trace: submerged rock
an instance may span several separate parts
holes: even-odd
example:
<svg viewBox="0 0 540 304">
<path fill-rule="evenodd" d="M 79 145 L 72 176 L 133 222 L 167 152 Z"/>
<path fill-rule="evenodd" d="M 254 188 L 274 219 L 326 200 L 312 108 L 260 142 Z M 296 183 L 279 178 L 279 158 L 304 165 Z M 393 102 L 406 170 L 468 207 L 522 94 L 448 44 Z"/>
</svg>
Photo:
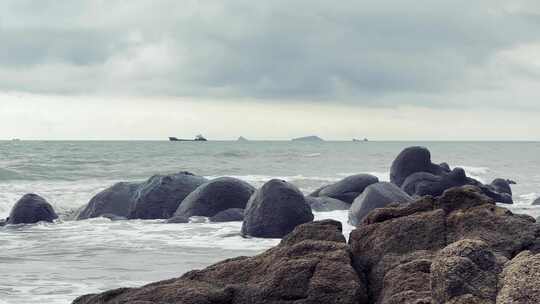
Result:
<svg viewBox="0 0 540 304">
<path fill-rule="evenodd" d="M 224 210 L 219 212 L 210 218 L 211 223 L 212 222 L 228 222 L 239 221 L 243 221 L 244 217 L 244 209 L 238 208 L 232 208 L 230 209 Z"/>
<path fill-rule="evenodd" d="M 183 216 L 187 217 L 196 216 L 202 216 L 211 217 L 222 211 L 233 208 L 239 208 L 244 209 L 251 196 L 255 192 L 255 188 L 249 184 L 239 179 L 228 177 L 221 177 L 210 181 L 201 185 L 187 196 L 182 202 L 176 211 L 174 216 Z"/>
<path fill-rule="evenodd" d="M 6 222 L 6 224 L 27 224 L 36 223 L 42 221 L 51 222 L 59 217 L 55 212 L 51 204 L 48 203 L 45 199 L 40 196 L 36 194 L 26 194 L 14 205 Z"/>
<path fill-rule="evenodd" d="M 365 190 L 354 202 L 351 207 L 349 213 L 349 223 L 352 225 L 358 225 L 369 212 L 376 208 L 381 208 L 393 203 L 408 203 L 412 201 L 412 198 L 394 184 L 386 182 L 381 182 L 368 186 Z"/>
<path fill-rule="evenodd" d="M 132 206 L 135 203 L 136 193 L 140 186 L 140 183 L 120 182 L 102 191 L 93 197 L 78 213 L 77 218 L 79 220 L 98 217 L 108 214 L 120 217 L 127 217 Z"/>
<path fill-rule="evenodd" d="M 198 187 L 208 181 L 206 178 L 187 172 L 180 172 L 180 173 L 169 175 L 156 175 L 152 177 L 147 181 L 141 184 L 137 192 L 135 202 L 132 206 L 128 215 L 128 219 L 166 219 L 171 217 L 175 212 L 182 201 L 193 191 Z"/>
<path fill-rule="evenodd" d="M 334 198 L 351 204 L 354 200 L 357 197 L 363 192 L 365 188 L 372 184 L 379 182 L 379 179 L 375 176 L 368 174 L 358 174 L 356 175 L 349 176 L 333 184 L 327 186 L 321 189 L 317 192 L 317 196 L 324 196 Z"/>
<path fill-rule="evenodd" d="M 166 223 L 171 223 L 169 224 L 178 223 L 189 223 L 190 221 L 188 217 L 180 216 L 174 216 L 166 220 Z"/>
<path fill-rule="evenodd" d="M 341 210 L 348 210 L 351 205 L 340 200 L 328 197 L 314 197 L 309 196 L 305 197 L 306 201 L 311 207 L 312 210 L 322 212 L 326 211 Z"/>
<path fill-rule="evenodd" d="M 252 257 L 240 257 L 226 260 L 202 270 L 191 271 L 179 278 L 155 283 L 139 288 L 122 288 L 98 294 L 82 296 L 75 300 L 73 304 L 116 304 L 139 303 L 151 304 L 172 303 L 213 303 L 242 304 L 252 303 L 265 304 L 290 303 L 299 304 L 314 304 L 325 303 L 348 304 L 368 303 L 365 285 L 351 265 L 351 255 L 341 231 L 341 223 L 333 221 L 324 221 L 300 225 L 277 246 L 259 255 Z"/>
<path fill-rule="evenodd" d="M 273 179 L 264 184 L 251 198 L 248 203 L 244 215 L 244 219 L 242 227 L 242 234 L 256 237 L 273 238 L 280 238 L 291 232 L 296 226 L 313 220 L 313 215 L 310 206 L 307 204 L 303 194 L 294 186 L 283 180 Z"/>
<path fill-rule="evenodd" d="M 391 166 L 390 178 L 391 182 L 401 187 L 406 178 L 412 174 L 418 172 L 427 172 L 435 175 L 439 175 L 447 171 L 449 167 L 447 164 L 442 167 L 431 162 L 431 153 L 427 148 L 415 146 L 404 149 L 396 158 L 393 162 Z"/>
</svg>

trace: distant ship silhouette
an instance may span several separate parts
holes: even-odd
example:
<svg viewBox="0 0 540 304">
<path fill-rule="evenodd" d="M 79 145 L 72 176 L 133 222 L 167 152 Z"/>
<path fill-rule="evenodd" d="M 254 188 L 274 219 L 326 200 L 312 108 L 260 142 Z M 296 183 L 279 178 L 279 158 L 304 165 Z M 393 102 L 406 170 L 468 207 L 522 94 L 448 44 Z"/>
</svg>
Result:
<svg viewBox="0 0 540 304">
<path fill-rule="evenodd" d="M 201 141 L 199 142 L 207 141 L 207 139 L 201 135 L 198 135 L 194 138 L 196 139 L 180 139 L 176 137 L 169 137 L 169 141 Z"/>
<path fill-rule="evenodd" d="M 354 138 L 351 140 L 354 142 L 359 142 L 364 141 L 362 142 L 367 142 L 370 141 L 366 138 L 365 138 L 362 140 Z"/>
</svg>

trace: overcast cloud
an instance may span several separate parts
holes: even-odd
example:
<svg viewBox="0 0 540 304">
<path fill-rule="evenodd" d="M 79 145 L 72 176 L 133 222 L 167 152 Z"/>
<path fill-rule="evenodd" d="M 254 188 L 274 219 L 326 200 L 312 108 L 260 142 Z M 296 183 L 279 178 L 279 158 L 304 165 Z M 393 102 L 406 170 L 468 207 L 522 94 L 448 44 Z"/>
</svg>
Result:
<svg viewBox="0 0 540 304">
<path fill-rule="evenodd" d="M 18 92 L 42 95 L 114 97 L 118 96 L 187 98 L 193 101 L 200 99 L 245 100 L 262 103 L 321 103 L 368 107 L 386 107 L 409 106 L 452 110 L 466 108 L 533 111 L 540 111 L 540 2 L 536 0 L 490 1 L 451 0 L 433 1 L 324 1 L 306 0 L 286 1 L 220 0 L 212 1 L 166 0 L 148 1 L 138 0 L 122 1 L 106 0 L 54 1 L 5 0 L 0 2 L 0 92 Z"/>
<path fill-rule="evenodd" d="M 33 92 L 83 94 L 91 93 L 116 94 L 293 99 L 369 102 L 373 97 L 399 93 L 438 94 L 453 94 L 473 91 L 513 89 L 508 82 L 539 81 L 540 75 L 539 66 L 520 61 L 519 51 L 538 50 L 540 39 L 540 5 L 538 1 L 325 1 L 236 1 L 230 0 L 208 1 L 30 1 L 2 1 L 0 9 L 0 83 L 1 89 Z"/>
</svg>

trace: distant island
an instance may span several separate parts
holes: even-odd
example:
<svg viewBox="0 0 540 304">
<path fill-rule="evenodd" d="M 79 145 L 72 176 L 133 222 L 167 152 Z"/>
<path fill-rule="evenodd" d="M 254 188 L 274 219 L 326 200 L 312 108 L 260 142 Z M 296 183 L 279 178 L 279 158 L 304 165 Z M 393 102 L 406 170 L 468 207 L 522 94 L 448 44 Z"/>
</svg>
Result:
<svg viewBox="0 0 540 304">
<path fill-rule="evenodd" d="M 244 142 L 249 141 L 249 140 L 242 136 L 240 136 L 237 140 L 237 141 Z"/>
<path fill-rule="evenodd" d="M 317 136 L 313 135 L 314 136 L 308 136 L 296 138 L 293 138 L 292 141 L 313 141 L 313 142 L 317 141 L 319 142 L 324 141 L 323 139 Z"/>
</svg>

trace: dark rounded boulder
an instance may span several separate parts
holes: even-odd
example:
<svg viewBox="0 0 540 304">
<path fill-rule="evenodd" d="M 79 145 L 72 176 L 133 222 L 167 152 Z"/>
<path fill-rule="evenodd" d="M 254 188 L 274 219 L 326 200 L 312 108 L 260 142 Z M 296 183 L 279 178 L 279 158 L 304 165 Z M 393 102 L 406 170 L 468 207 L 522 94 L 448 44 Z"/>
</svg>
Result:
<svg viewBox="0 0 540 304">
<path fill-rule="evenodd" d="M 224 210 L 219 212 L 213 216 L 208 219 L 212 222 L 226 222 L 243 221 L 244 217 L 244 209 L 238 208 L 232 208 L 230 209 Z"/>
<path fill-rule="evenodd" d="M 222 211 L 233 208 L 239 208 L 244 209 L 251 196 L 257 190 L 248 183 L 238 179 L 229 177 L 221 177 L 210 181 L 201 185 L 184 199 L 174 214 L 187 217 L 196 216 L 202 216 L 211 217 Z"/>
<path fill-rule="evenodd" d="M 429 150 L 424 147 L 415 146 L 404 149 L 396 158 L 393 162 L 391 167 L 390 178 L 391 182 L 401 187 L 406 178 L 412 174 L 418 172 L 427 172 L 435 175 L 439 175 L 447 171 L 449 168 L 447 164 L 442 167 L 431 162 L 431 155 Z"/>
<path fill-rule="evenodd" d="M 328 197 L 316 197 L 308 196 L 305 197 L 306 201 L 311 207 L 312 210 L 321 212 L 337 210 L 348 210 L 351 205 L 340 200 Z"/>
<path fill-rule="evenodd" d="M 359 196 L 364 190 L 368 186 L 375 183 L 379 182 L 379 179 L 375 176 L 368 174 L 358 174 L 356 175 L 349 176 L 333 184 L 327 186 L 321 189 L 317 194 L 317 196 L 324 196 L 333 198 L 349 203 L 349 204 L 353 202 L 355 198 Z"/>
<path fill-rule="evenodd" d="M 511 183 L 512 182 L 506 179 L 498 178 L 494 180 L 493 180 L 490 185 L 493 189 L 495 191 L 499 193 L 505 193 L 511 196 L 512 194 L 512 190 L 510 185 Z"/>
<path fill-rule="evenodd" d="M 171 217 L 175 212 L 182 201 L 192 192 L 198 187 L 208 181 L 206 178 L 187 172 L 180 172 L 176 174 L 166 175 L 155 175 L 141 185 L 137 192 L 135 202 L 132 206 L 128 215 L 128 219 L 166 219 Z"/>
<path fill-rule="evenodd" d="M 300 190 L 293 185 L 285 181 L 276 179 L 272 179 L 266 183 L 258 190 L 252 196 L 247 205 L 244 215 L 244 219 L 242 227 L 242 235 L 247 236 L 270 238 L 281 238 L 292 231 L 297 226 L 301 224 L 313 221 L 314 217 L 310 207 L 306 202 L 304 196 Z"/>
<path fill-rule="evenodd" d="M 365 190 L 353 203 L 349 211 L 349 224 L 356 226 L 360 224 L 366 215 L 374 209 L 384 207 L 392 203 L 408 203 L 412 201 L 411 197 L 394 184 L 386 182 L 381 182 L 368 186 Z"/>
<path fill-rule="evenodd" d="M 59 217 L 55 212 L 53 208 L 45 199 L 40 196 L 36 194 L 26 194 L 18 201 L 12 209 L 8 218 L 6 224 L 27 224 L 36 223 L 41 221 L 52 222 Z"/>
<path fill-rule="evenodd" d="M 462 168 L 456 168 L 450 172 L 440 175 L 436 175 L 425 172 L 419 172 L 411 174 L 410 176 L 406 178 L 401 187 L 406 193 L 412 196 L 422 196 L 426 195 L 439 196 L 446 190 L 451 188 L 469 184 L 470 182 Z"/>
<path fill-rule="evenodd" d="M 79 213 L 76 219 L 80 220 L 108 215 L 113 215 L 117 217 L 127 217 L 131 207 L 134 203 L 136 193 L 141 183 L 119 182 L 95 195 Z"/>
</svg>

